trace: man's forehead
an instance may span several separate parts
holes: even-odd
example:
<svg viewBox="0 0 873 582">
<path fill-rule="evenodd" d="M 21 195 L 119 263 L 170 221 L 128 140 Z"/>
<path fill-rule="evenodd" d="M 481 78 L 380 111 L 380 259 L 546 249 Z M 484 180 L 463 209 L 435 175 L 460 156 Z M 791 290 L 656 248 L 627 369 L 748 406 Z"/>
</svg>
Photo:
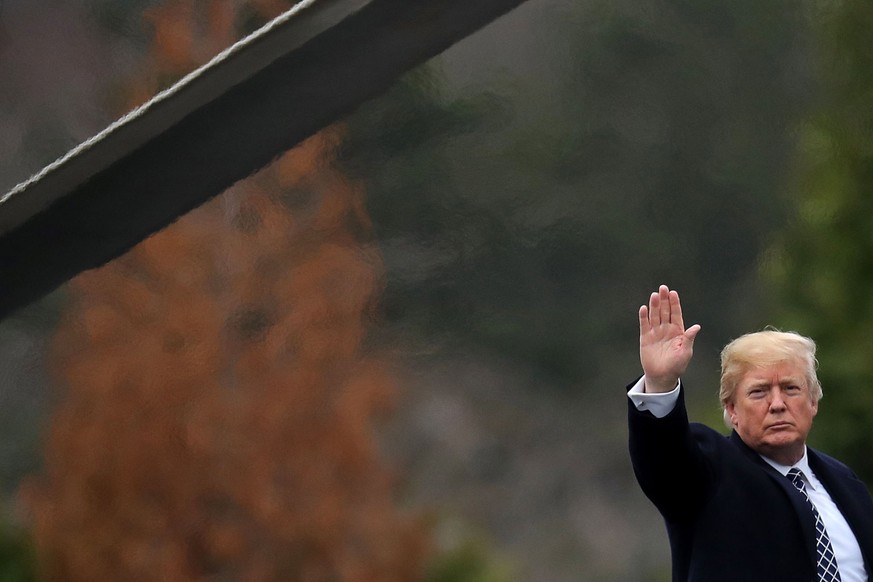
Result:
<svg viewBox="0 0 873 582">
<path fill-rule="evenodd" d="M 801 382 L 805 381 L 805 370 L 802 362 L 794 360 L 786 360 L 766 365 L 756 366 L 748 369 L 743 375 L 740 383 L 771 382 L 775 380 L 780 383 L 791 382 Z"/>
</svg>

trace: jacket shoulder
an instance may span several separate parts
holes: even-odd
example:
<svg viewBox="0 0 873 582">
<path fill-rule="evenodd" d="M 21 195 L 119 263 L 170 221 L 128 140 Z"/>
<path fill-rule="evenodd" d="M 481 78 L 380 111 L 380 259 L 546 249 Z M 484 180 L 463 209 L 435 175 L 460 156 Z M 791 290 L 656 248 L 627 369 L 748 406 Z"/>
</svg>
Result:
<svg viewBox="0 0 873 582">
<path fill-rule="evenodd" d="M 850 467 L 841 461 L 819 450 L 808 447 L 808 455 L 813 463 L 817 463 L 825 466 L 832 471 L 844 477 L 848 477 L 860 481 L 860 479 Z"/>
</svg>

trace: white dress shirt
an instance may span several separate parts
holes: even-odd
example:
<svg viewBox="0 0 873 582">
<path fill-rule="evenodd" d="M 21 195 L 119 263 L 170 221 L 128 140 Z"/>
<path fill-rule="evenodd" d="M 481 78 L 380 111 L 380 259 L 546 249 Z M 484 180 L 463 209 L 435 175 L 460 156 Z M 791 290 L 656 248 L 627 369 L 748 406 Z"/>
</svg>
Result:
<svg viewBox="0 0 873 582">
<path fill-rule="evenodd" d="M 782 465 L 762 455 L 762 459 L 787 478 L 788 471 L 795 467 L 799 469 L 803 476 L 808 496 L 820 515 L 827 531 L 838 565 L 842 582 L 866 581 L 868 579 L 864 566 L 863 557 L 858 543 L 849 525 L 822 483 L 816 477 L 809 465 L 805 447 L 803 456 L 796 464 L 789 466 Z"/>
<path fill-rule="evenodd" d="M 761 454 L 762 459 L 787 478 L 788 471 L 795 466 L 802 472 L 810 500 L 819 512 L 823 521 L 832 545 L 839 569 L 842 582 L 864 582 L 868 580 L 860 547 L 849 525 L 822 483 L 817 478 L 810 468 L 805 447 L 803 457 L 793 466 L 781 465 Z M 644 393 L 644 376 L 628 391 L 628 396 L 639 411 L 647 410 L 658 418 L 662 418 L 672 411 L 678 399 L 681 386 L 681 381 L 672 391 L 665 393 Z"/>
</svg>

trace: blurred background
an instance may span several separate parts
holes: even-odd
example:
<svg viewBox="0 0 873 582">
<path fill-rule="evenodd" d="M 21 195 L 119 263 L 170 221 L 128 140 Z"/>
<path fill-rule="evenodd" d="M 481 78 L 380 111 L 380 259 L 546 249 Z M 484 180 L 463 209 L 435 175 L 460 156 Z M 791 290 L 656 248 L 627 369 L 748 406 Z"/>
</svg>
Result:
<svg viewBox="0 0 873 582">
<path fill-rule="evenodd" d="M 825 394 L 812 442 L 844 460 L 873 484 L 873 292 L 873 5 L 857 0 L 792 2 L 739 0 L 530 0 L 404 77 L 390 89 L 103 268 L 88 272 L 0 323 L 0 580 L 238 580 L 483 582 L 670 579 L 669 551 L 660 517 L 637 488 L 627 459 L 624 386 L 639 374 L 636 309 L 661 282 L 681 291 L 687 322 L 703 325 L 687 384 L 693 418 L 722 428 L 716 392 L 720 346 L 736 336 L 771 324 L 816 338 Z M 282 0 L 1 0 L 0 5 L 0 192 L 9 189 L 294 3 Z"/>
</svg>

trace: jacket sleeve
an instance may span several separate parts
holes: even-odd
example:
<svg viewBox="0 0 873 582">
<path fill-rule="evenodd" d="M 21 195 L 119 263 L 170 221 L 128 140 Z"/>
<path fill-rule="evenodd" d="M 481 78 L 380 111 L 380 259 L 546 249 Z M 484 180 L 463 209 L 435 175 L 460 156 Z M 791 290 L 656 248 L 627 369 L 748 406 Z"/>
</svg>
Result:
<svg viewBox="0 0 873 582">
<path fill-rule="evenodd" d="M 635 475 L 643 491 L 667 520 L 681 523 L 693 520 L 707 499 L 714 481 L 710 462 L 706 457 L 688 421 L 682 390 L 675 407 L 666 417 L 658 418 L 647 412 L 638 410 L 628 398 L 629 442 L 630 455 Z"/>
</svg>

